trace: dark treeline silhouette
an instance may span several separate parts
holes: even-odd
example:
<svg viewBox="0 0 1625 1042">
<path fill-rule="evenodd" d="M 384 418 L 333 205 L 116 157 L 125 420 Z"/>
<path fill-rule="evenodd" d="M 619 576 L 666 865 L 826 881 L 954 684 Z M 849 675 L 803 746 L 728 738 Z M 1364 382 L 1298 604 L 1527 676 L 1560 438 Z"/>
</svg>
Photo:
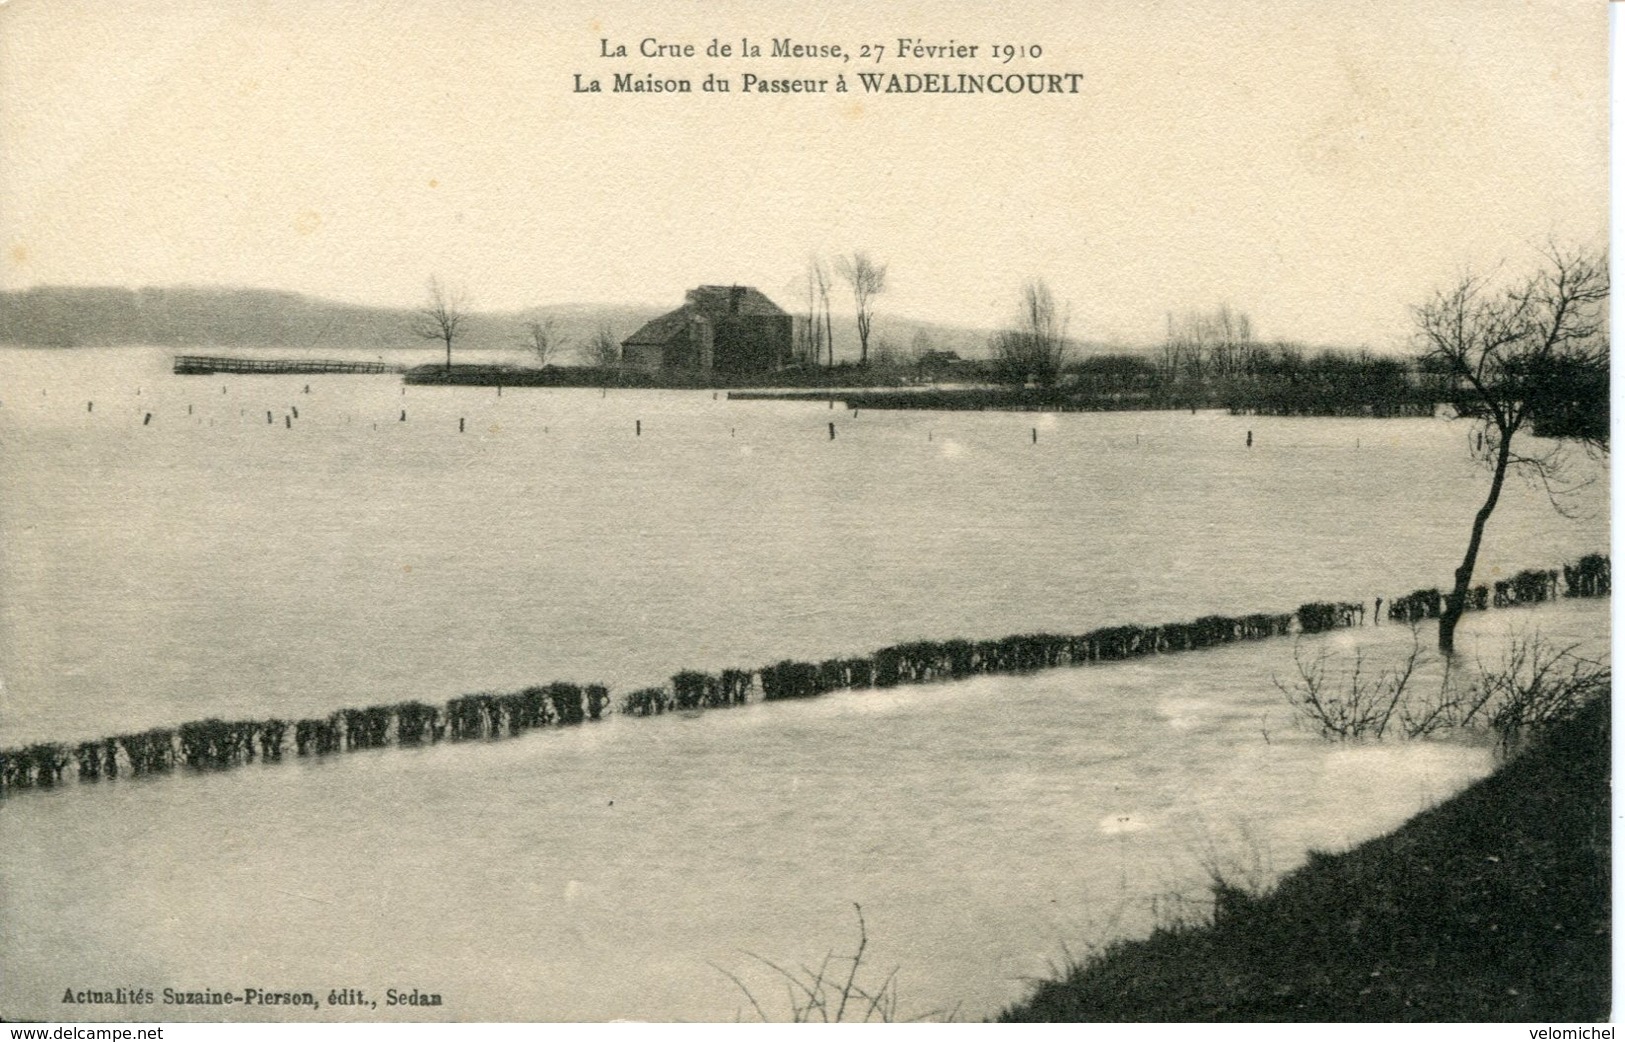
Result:
<svg viewBox="0 0 1625 1042">
<path fill-rule="evenodd" d="M 1069 363 L 1053 385 L 956 387 L 866 392 L 844 396 L 848 407 L 885 409 L 1087 411 L 1222 408 L 1238 414 L 1393 417 L 1433 415 L 1436 404 L 1453 400 L 1451 386 L 1444 377 L 1412 359 L 1329 349 L 1312 355 L 1297 345 L 1246 343 L 1220 354 L 1221 362 L 1208 355 L 1174 352 L 1161 359 L 1139 354 L 1100 354 Z"/>
<path fill-rule="evenodd" d="M 556 366 L 534 367 L 492 364 L 454 364 L 450 366 L 436 363 L 412 367 L 405 372 L 404 383 L 411 384 L 516 387 L 586 387 L 651 388 L 674 386 L 688 374 L 656 374 L 640 370 L 600 366 Z M 693 377 L 685 386 L 711 386 L 709 382 Z"/>
<path fill-rule="evenodd" d="M 549 365 L 541 367 L 520 365 L 456 363 L 449 368 L 442 363 L 419 365 L 406 370 L 404 380 L 410 384 L 475 386 L 534 387 L 611 387 L 659 389 L 800 388 L 843 389 L 869 387 L 891 388 L 920 381 L 912 367 L 860 366 L 843 361 L 833 366 L 798 365 L 761 373 L 731 373 L 700 369 L 670 369 L 653 371 L 616 365 Z M 824 398 L 823 394 L 805 390 L 780 394 L 736 394 L 729 397 L 773 399 L 805 397 Z"/>
<path fill-rule="evenodd" d="M 1369 352 L 1324 351 L 1310 356 L 1291 345 L 1277 345 L 1249 355 L 1244 369 L 1213 381 L 1216 404 L 1233 412 L 1266 415 L 1360 416 L 1384 417 L 1432 415 L 1437 403 L 1449 400 L 1448 385 L 1443 376 L 1412 360 L 1374 355 Z"/>
<path fill-rule="evenodd" d="M 1026 634 L 988 640 L 920 640 L 884 647 L 865 657 L 806 662 L 785 660 L 753 670 L 725 669 L 716 675 L 687 669 L 672 676 L 668 685 L 636 689 L 621 698 L 620 712 L 631 717 L 722 708 L 753 702 L 815 697 L 832 691 L 874 689 L 1109 662 L 1301 633 L 1310 634 L 1365 624 L 1364 603 L 1310 602 L 1293 612 L 1201 617 L 1189 622 L 1104 627 L 1080 635 Z M 415 701 L 339 710 L 323 718 L 302 718 L 291 725 L 295 755 L 302 757 L 439 741 L 466 742 L 517 736 L 527 731 L 599 721 L 611 705 L 606 685 L 555 682 L 508 694 L 480 693 L 457 697 L 440 706 Z M 168 772 L 178 765 L 196 769 L 225 768 L 260 760 L 281 761 L 290 724 L 282 719 L 228 721 L 211 719 L 69 745 L 45 742 L 0 751 L 0 792 L 61 784 L 66 769 L 76 767 L 79 781 Z M 1566 597 L 1607 597 L 1611 591 L 1610 559 L 1592 553 L 1560 570 L 1528 570 L 1494 586 L 1494 608 L 1538 603 L 1557 597 L 1561 578 Z M 1438 618 L 1445 598 L 1435 588 L 1417 591 L 1389 603 L 1390 620 Z M 1489 591 L 1481 585 L 1470 600 L 1477 610 L 1491 606 Z"/>
</svg>

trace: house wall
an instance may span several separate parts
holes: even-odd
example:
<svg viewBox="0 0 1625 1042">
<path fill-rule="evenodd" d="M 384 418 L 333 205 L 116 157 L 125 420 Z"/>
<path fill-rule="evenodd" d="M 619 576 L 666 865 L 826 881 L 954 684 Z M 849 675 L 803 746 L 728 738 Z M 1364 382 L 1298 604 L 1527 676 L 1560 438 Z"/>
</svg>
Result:
<svg viewBox="0 0 1625 1042">
<path fill-rule="evenodd" d="M 768 372 L 790 364 L 793 351 L 793 319 L 787 314 L 744 314 L 724 309 L 738 306 L 744 295 L 743 288 L 719 307 L 714 295 L 690 291 L 688 305 L 649 324 L 640 334 L 658 342 L 623 343 L 622 363 L 648 371 L 679 370 L 713 371 L 724 374 L 748 374 Z"/>
<path fill-rule="evenodd" d="M 789 364 L 792 350 L 792 318 L 788 315 L 727 315 L 716 320 L 714 339 L 713 366 L 716 371 L 726 373 L 752 373 L 768 371 Z"/>
<path fill-rule="evenodd" d="M 662 368 L 664 349 L 662 345 L 650 344 L 624 344 L 623 349 L 623 363 L 628 366 L 653 372 Z"/>
</svg>

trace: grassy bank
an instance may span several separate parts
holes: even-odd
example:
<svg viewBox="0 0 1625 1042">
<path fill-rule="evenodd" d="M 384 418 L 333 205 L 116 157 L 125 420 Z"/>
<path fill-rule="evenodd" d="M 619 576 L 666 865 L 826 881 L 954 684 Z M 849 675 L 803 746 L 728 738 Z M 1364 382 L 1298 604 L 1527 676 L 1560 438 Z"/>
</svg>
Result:
<svg viewBox="0 0 1625 1042">
<path fill-rule="evenodd" d="M 1610 1014 L 1610 759 L 1608 699 L 1593 701 L 1491 776 L 1391 833 L 1339 855 L 1316 854 L 1262 897 L 1217 885 L 1212 923 L 1159 928 L 1149 938 L 1112 944 L 1000 1016 L 1010 1021 L 1594 1021 Z"/>
</svg>

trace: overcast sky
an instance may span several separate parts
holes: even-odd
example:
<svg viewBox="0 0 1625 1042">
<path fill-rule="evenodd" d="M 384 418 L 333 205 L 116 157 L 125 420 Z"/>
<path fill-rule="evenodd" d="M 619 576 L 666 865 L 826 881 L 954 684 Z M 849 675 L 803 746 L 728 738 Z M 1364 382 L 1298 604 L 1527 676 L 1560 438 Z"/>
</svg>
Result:
<svg viewBox="0 0 1625 1042">
<path fill-rule="evenodd" d="M 1408 305 L 1466 265 L 1522 260 L 1547 236 L 1602 244 L 1606 226 L 1606 9 L 1592 0 L 1203 3 L 933 3 L 559 3 L 551 2 L 15 0 L 0 11 L 0 284 L 235 284 L 290 289 L 359 303 L 416 306 L 430 272 L 464 283 L 479 307 L 500 310 L 569 302 L 679 303 L 684 289 L 703 282 L 753 283 L 793 311 L 806 255 L 864 248 L 891 265 L 881 310 L 929 320 L 991 327 L 1012 311 L 1023 279 L 1041 275 L 1071 307 L 1075 335 L 1148 342 L 1160 335 L 1166 311 L 1228 302 L 1249 312 L 1262 336 L 1388 348 L 1404 337 Z M 1082 72 L 1077 96 L 796 96 L 575 94 L 572 81 L 624 71 L 702 80 L 707 72 L 827 78 L 865 68 L 886 72 Z M 599 39 L 706 44 L 714 37 L 896 46 L 898 36 L 979 44 L 977 60 L 887 59 L 877 66 L 821 60 L 601 59 Z M 1039 43 L 1043 58 L 996 65 L 984 57 L 992 42 Z"/>
</svg>

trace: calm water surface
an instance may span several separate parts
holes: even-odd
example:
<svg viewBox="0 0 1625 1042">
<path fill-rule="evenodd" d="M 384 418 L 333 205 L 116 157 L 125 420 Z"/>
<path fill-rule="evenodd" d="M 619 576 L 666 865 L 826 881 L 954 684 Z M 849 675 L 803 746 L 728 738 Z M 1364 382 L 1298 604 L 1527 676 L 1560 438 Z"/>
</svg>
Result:
<svg viewBox="0 0 1625 1042">
<path fill-rule="evenodd" d="M 1465 427 L 1432 421 L 1277 420 L 1204 414 L 845 414 L 821 404 L 733 403 L 694 393 L 407 388 L 393 378 L 172 378 L 164 352 L 5 352 L 0 389 L 0 743 L 83 737 L 218 714 L 289 715 L 567 678 L 630 687 L 673 672 L 869 650 L 897 640 L 1088 628 L 1400 593 L 1447 579 L 1486 479 L 1465 460 Z M 1337 847 L 1383 831 L 1489 769 L 1489 751 L 1464 741 L 1333 747 L 1294 727 L 1268 677 L 1291 671 L 1290 640 L 1151 661 L 862 694 L 648 721 L 624 720 L 499 743 L 368 754 L 28 794 L 0 806 L 0 1008 L 6 1016 L 54 1016 L 63 987 L 287 988 L 439 990 L 456 1019 L 732 1019 L 747 1004 L 717 966 L 742 976 L 780 1013 L 782 987 L 744 953 L 803 963 L 855 943 L 854 901 L 865 907 L 874 967 L 899 967 L 903 1013 L 990 1014 L 1063 951 L 1149 927 L 1152 896 L 1196 892 L 1204 860 L 1280 872 L 1312 846 Z M 1607 544 L 1606 490 L 1599 482 L 1561 518 L 1537 491 L 1512 484 L 1490 527 L 1482 575 L 1553 564 Z M 1488 656 L 1513 625 L 1604 644 L 1607 606 L 1568 604 L 1473 619 Z M 1327 637 L 1398 654 L 1401 626 Z"/>
</svg>

